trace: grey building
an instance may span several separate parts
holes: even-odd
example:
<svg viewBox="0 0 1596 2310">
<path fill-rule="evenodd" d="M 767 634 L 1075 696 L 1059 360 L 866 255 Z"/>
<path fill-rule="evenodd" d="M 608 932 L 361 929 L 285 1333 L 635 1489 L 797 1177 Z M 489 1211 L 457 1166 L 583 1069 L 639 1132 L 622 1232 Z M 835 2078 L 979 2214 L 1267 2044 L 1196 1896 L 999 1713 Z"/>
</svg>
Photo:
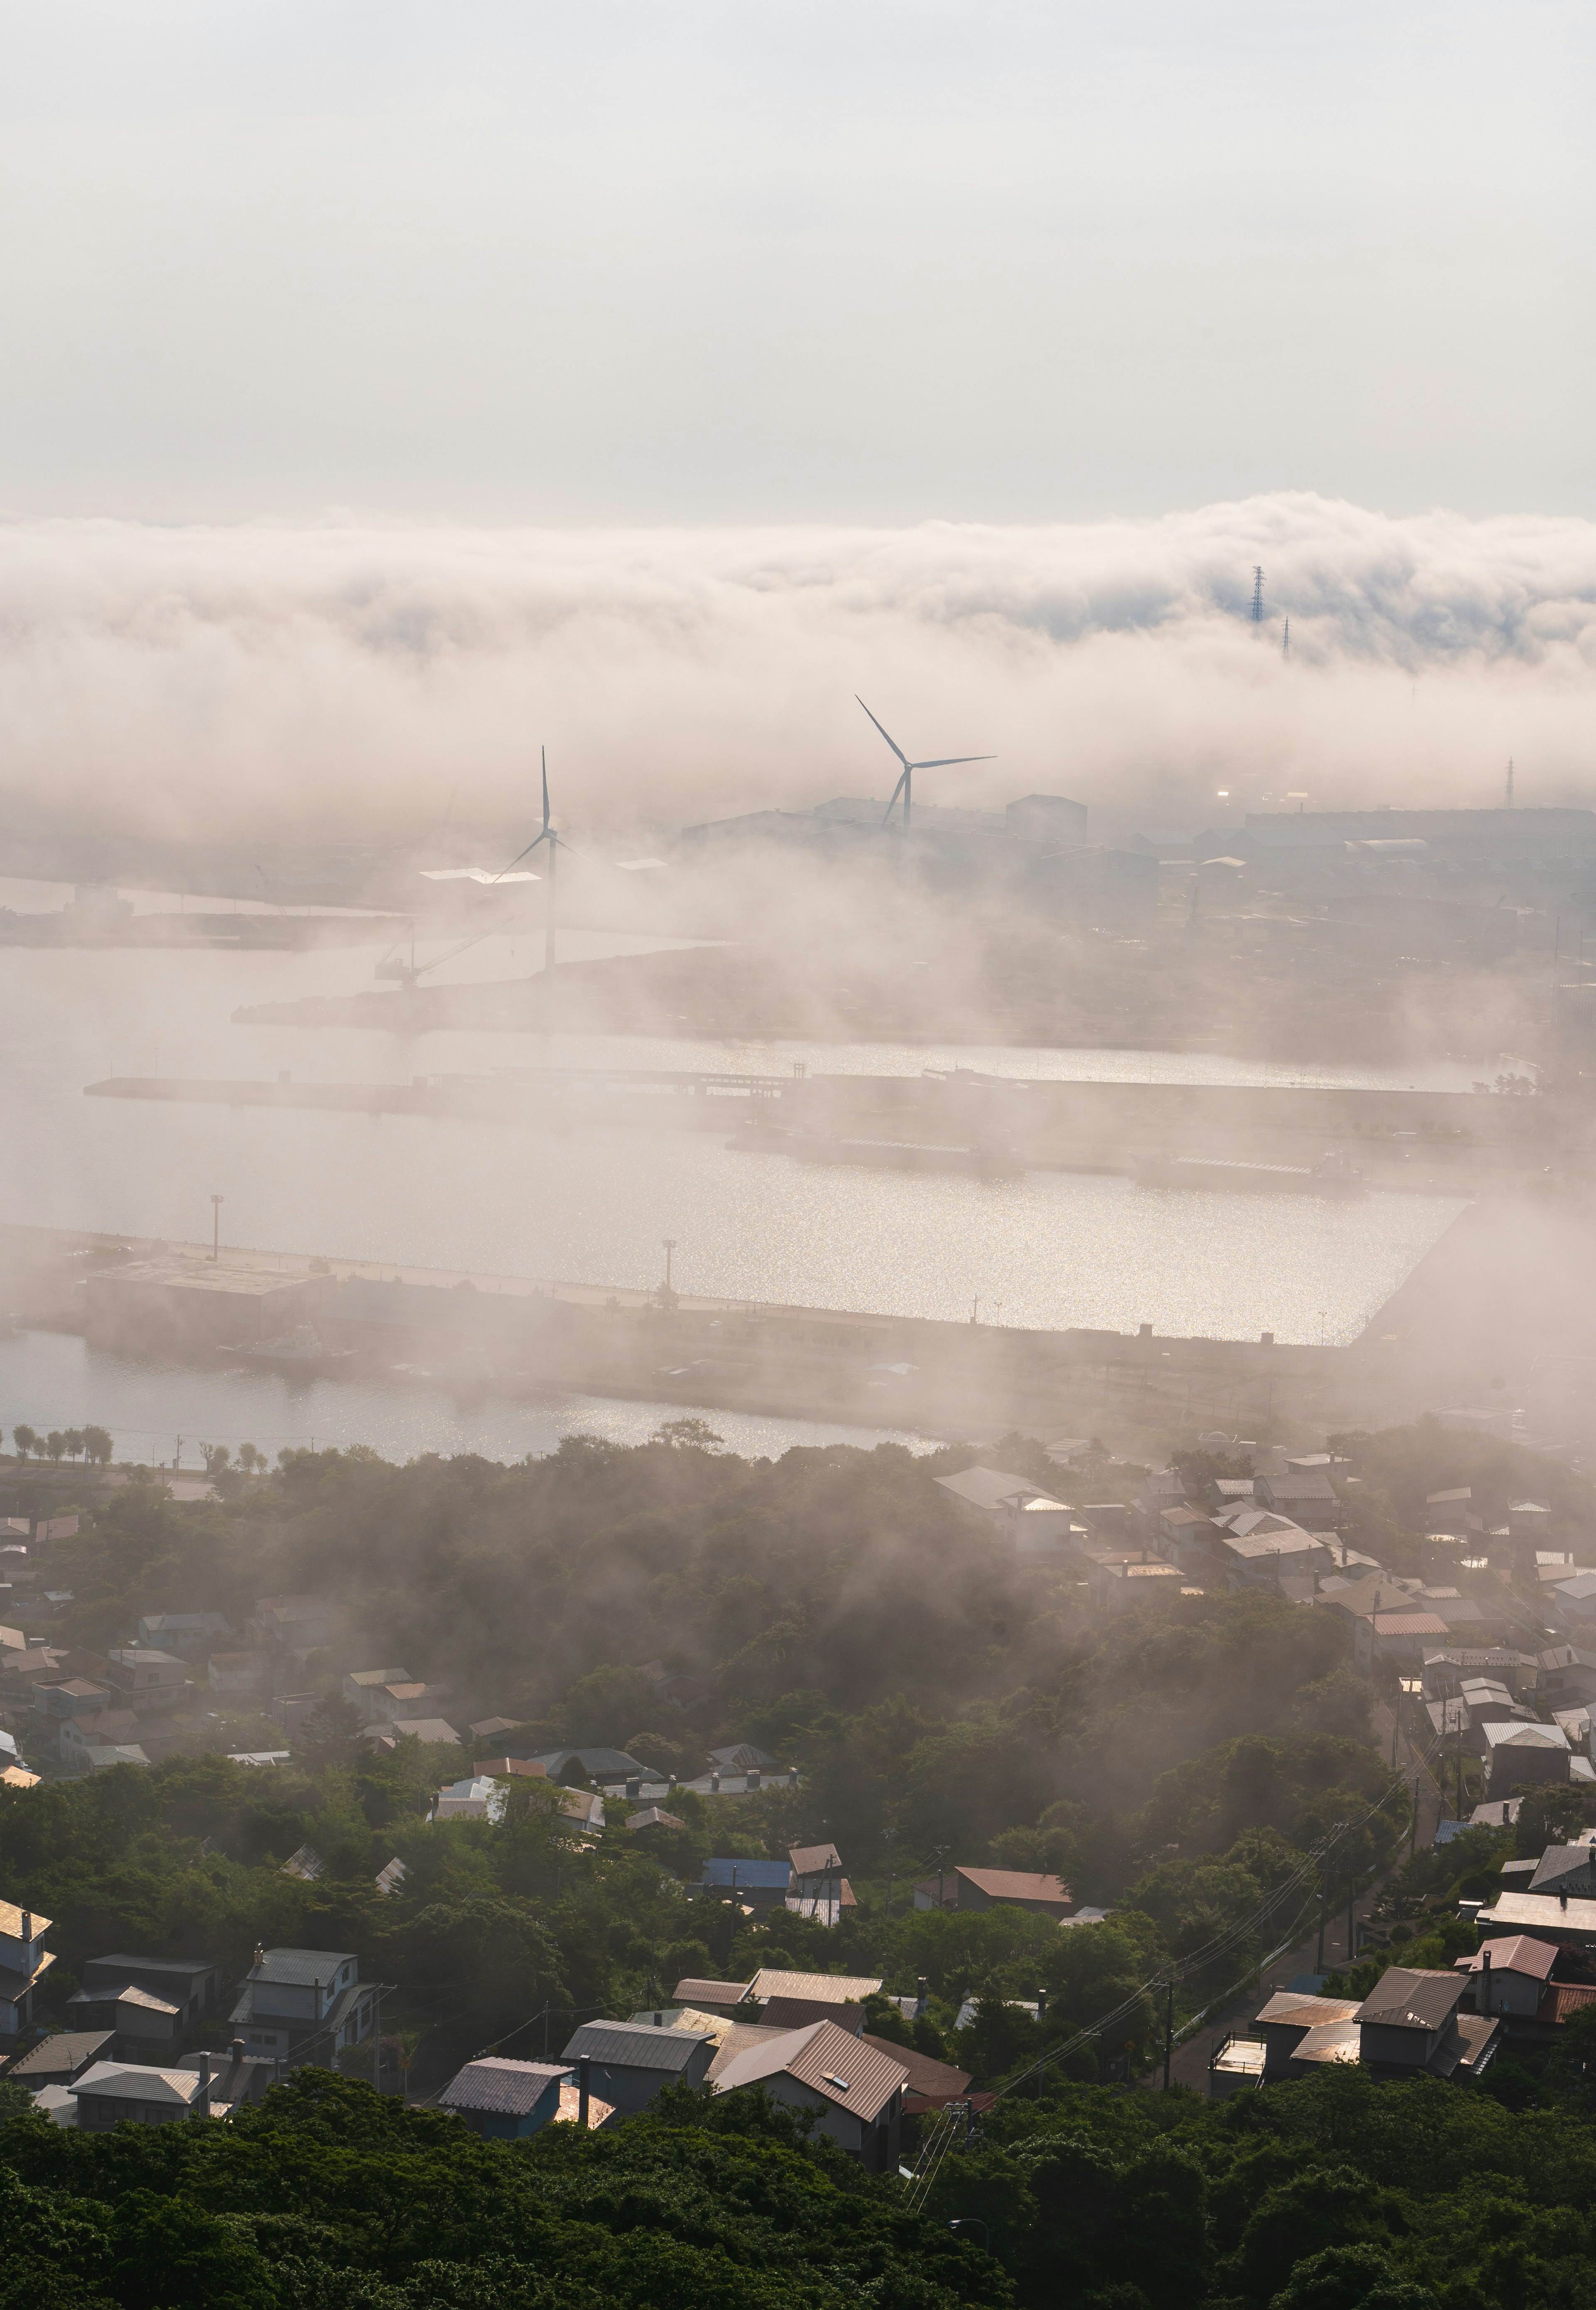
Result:
<svg viewBox="0 0 1596 2310">
<path fill-rule="evenodd" d="M 569 2068 L 587 2060 L 591 2091 L 611 2105 L 618 2115 L 628 2115 L 644 2108 L 664 2086 L 681 2083 L 695 2087 L 704 2082 L 716 2051 L 716 2039 L 679 2029 L 603 2019 L 582 2025 L 565 2048 L 560 2060 Z"/>
<path fill-rule="evenodd" d="M 377 1985 L 360 1982 L 358 1959 L 352 1953 L 289 1948 L 256 1949 L 253 1968 L 241 1984 L 230 2018 L 235 2031 L 244 2041 L 247 2054 L 298 2064 L 308 2062 L 333 2068 L 338 2052 L 369 2039 L 377 2025 Z"/>
</svg>

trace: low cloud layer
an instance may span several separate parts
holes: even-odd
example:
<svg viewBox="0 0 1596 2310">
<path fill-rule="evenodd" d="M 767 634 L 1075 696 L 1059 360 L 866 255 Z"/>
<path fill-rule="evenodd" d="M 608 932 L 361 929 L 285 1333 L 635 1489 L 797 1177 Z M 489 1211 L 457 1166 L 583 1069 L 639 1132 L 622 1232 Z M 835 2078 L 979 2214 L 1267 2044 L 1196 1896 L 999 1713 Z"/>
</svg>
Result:
<svg viewBox="0 0 1596 2310">
<path fill-rule="evenodd" d="M 444 816 L 493 835 L 520 826 L 530 807 L 541 742 L 571 826 L 662 828 L 743 810 L 889 790 L 894 765 L 852 700 L 856 690 L 915 754 L 996 753 L 990 766 L 925 774 L 923 800 L 993 803 L 1037 789 L 1192 826 L 1242 807 L 1305 790 L 1314 803 L 1497 801 L 1510 755 L 1522 803 L 1592 800 L 1596 667 L 1596 524 L 1569 519 L 1394 518 L 1313 497 L 1279 495 L 1146 521 L 1028 528 L 935 525 L 907 530 L 526 531 L 359 523 L 172 529 L 101 522 L 13 524 L 0 581 L 0 791 L 13 828 L 273 841 L 420 836 Z M 1253 564 L 1265 568 L 1264 627 L 1250 621 Z"/>
</svg>

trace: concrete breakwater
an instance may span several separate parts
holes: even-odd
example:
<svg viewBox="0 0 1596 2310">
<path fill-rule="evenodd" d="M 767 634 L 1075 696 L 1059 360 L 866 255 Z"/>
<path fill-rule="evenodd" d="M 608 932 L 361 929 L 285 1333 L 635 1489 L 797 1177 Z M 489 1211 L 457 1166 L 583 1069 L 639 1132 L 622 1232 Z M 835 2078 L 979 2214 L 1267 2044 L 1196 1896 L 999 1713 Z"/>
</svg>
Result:
<svg viewBox="0 0 1596 2310">
<path fill-rule="evenodd" d="M 1596 1181 L 1596 1108 L 1579 1099 L 1344 1086 L 1273 1086 L 1013 1079 L 958 1070 L 920 1076 L 761 1074 L 664 1068 L 510 1068 L 490 1074 L 426 1073 L 403 1082 L 275 1079 L 114 1077 L 86 1085 L 84 1095 L 99 1099 L 459 1118 L 555 1129 L 591 1121 L 723 1132 L 750 1149 L 763 1126 L 818 1141 L 859 1138 L 1013 1153 L 1026 1168 L 1132 1174 L 1141 1165 L 1195 1157 L 1311 1168 L 1331 1150 L 1348 1153 L 1372 1186 L 1467 1194 L 1480 1186 L 1553 1176 Z"/>
<path fill-rule="evenodd" d="M 1491 1203 L 1465 1213 L 1354 1346 L 1306 1346 L 1080 1329 L 1045 1332 L 282 1254 L 139 1238 L 15 1227 L 0 1229 L 0 1293 L 13 1323 L 82 1332 L 93 1345 L 199 1363 L 454 1391 L 462 1398 L 526 1399 L 554 1389 L 974 1438 L 995 1438 L 1013 1428 L 1104 1437 L 1125 1449 L 1151 1450 L 1173 1431 L 1216 1427 L 1246 1434 L 1369 1426 L 1460 1402 L 1514 1403 L 1548 1342 L 1548 1324 L 1578 1325 L 1577 1294 L 1550 1307 L 1544 1279 L 1578 1256 L 1567 1211 L 1543 1210 L 1531 1244 L 1522 1207 Z"/>
</svg>

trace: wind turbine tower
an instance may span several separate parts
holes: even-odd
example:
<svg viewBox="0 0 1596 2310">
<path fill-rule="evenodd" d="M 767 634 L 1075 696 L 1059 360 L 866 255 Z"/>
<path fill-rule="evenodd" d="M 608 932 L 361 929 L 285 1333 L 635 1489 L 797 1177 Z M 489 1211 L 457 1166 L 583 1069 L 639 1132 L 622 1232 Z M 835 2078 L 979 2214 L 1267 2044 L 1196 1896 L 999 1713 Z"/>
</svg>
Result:
<svg viewBox="0 0 1596 2310">
<path fill-rule="evenodd" d="M 912 777 L 915 770 L 991 760 L 995 757 L 964 757 L 910 761 L 864 703 L 856 694 L 856 699 L 903 767 L 884 815 L 883 825 L 889 821 L 900 792 L 903 797 L 902 829 L 906 834 L 910 828 L 912 812 Z"/>
<path fill-rule="evenodd" d="M 547 898 L 545 921 L 545 971 L 553 972 L 557 960 L 557 863 L 563 838 L 551 825 L 545 748 L 541 748 L 542 820 L 542 830 L 511 863 L 512 868 L 543 843 L 549 845 Z"/>
</svg>

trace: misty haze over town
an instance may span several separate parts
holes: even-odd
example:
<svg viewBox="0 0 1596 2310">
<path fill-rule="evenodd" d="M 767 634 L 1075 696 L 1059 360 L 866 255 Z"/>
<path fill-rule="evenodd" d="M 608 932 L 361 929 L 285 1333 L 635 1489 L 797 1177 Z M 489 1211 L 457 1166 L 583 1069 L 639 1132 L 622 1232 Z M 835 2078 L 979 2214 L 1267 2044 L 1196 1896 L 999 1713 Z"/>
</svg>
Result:
<svg viewBox="0 0 1596 2310">
<path fill-rule="evenodd" d="M 1596 2306 L 1596 471 L 1591 459 L 1592 25 L 1571 5 L 947 4 L 367 4 L 0 9 L 0 2190 L 10 2301 L 77 2310 L 1495 2310 Z"/>
</svg>

